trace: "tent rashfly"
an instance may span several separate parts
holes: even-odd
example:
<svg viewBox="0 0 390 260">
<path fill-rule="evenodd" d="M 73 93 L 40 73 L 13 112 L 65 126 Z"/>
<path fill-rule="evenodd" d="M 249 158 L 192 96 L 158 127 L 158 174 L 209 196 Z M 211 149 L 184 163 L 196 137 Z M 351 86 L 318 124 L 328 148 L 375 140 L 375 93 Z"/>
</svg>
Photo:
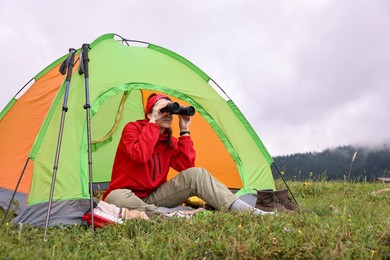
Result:
<svg viewBox="0 0 390 260">
<path fill-rule="evenodd" d="M 165 93 L 181 105 L 193 105 L 197 112 L 193 118 L 191 133 L 197 153 L 196 166 L 206 168 L 218 179 L 230 188 L 238 190 L 238 195 L 255 193 L 255 189 L 275 189 L 270 166 L 273 161 L 263 144 L 238 108 L 226 95 L 222 97 L 213 87 L 211 78 L 188 60 L 173 52 L 153 44 L 137 45 L 114 34 L 106 34 L 93 41 L 89 55 L 89 90 L 91 109 L 91 123 L 93 175 L 95 187 L 102 187 L 110 181 L 112 166 L 116 149 L 123 127 L 127 122 L 144 118 L 144 105 L 150 93 Z M 22 172 L 23 174 L 16 196 L 20 203 L 18 221 L 35 225 L 42 225 L 47 207 L 60 122 L 65 84 L 65 77 L 58 70 L 66 55 L 47 67 L 34 78 L 35 82 L 19 99 L 13 98 L 0 115 L 0 206 L 6 208 Z M 85 111 L 83 107 L 85 98 L 83 76 L 76 73 L 79 63 L 76 59 L 75 68 L 69 89 L 68 110 L 63 131 L 62 143 L 49 225 L 81 223 L 81 216 L 89 209 L 88 144 Z M 178 134 L 177 121 L 172 124 L 174 136 Z M 177 174 L 172 169 L 169 173 L 169 178 Z M 77 59 L 80 50 L 75 54 Z"/>
</svg>

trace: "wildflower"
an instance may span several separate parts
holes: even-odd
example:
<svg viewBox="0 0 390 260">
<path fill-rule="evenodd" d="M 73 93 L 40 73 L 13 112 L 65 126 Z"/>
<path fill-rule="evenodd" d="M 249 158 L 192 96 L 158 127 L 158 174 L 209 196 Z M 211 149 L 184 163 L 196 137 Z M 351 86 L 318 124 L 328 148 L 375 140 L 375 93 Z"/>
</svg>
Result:
<svg viewBox="0 0 390 260">
<path fill-rule="evenodd" d="M 309 186 L 311 184 L 309 182 L 305 182 L 304 181 L 303 186 Z"/>
<path fill-rule="evenodd" d="M 286 233 L 290 233 L 291 231 L 291 229 L 286 227 L 283 227 L 283 231 Z"/>
<path fill-rule="evenodd" d="M 281 175 L 284 175 L 286 173 L 283 171 L 281 171 Z"/>
</svg>

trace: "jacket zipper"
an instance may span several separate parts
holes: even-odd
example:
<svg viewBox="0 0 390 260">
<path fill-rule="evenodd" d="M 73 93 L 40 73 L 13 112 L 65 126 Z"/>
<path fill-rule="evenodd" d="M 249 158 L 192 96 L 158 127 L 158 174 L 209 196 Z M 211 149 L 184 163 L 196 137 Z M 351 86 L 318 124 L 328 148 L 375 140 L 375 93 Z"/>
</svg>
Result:
<svg viewBox="0 0 390 260">
<path fill-rule="evenodd" d="M 159 169 L 159 173 L 161 176 L 161 166 L 160 155 L 161 154 L 157 153 L 158 163 Z"/>
<path fill-rule="evenodd" d="M 153 166 L 152 181 L 154 182 L 155 181 L 156 169 L 156 164 L 155 159 L 153 154 L 152 158 L 153 162 Z"/>
</svg>

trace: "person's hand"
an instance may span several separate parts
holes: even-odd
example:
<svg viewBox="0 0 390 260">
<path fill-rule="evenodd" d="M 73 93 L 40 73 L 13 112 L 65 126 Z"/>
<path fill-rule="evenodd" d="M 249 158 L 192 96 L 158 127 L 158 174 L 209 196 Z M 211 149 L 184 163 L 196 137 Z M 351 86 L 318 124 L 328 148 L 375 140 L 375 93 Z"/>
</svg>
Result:
<svg viewBox="0 0 390 260">
<path fill-rule="evenodd" d="M 156 121 L 157 121 L 165 116 L 171 114 L 168 112 L 161 113 L 160 110 L 172 102 L 166 99 L 159 99 L 154 105 L 152 111 L 149 115 L 149 122 L 156 123 Z"/>
<path fill-rule="evenodd" d="M 185 115 L 178 115 L 179 119 L 179 124 L 180 132 L 185 131 L 189 131 L 189 129 L 191 122 L 192 119 L 191 116 Z"/>
</svg>

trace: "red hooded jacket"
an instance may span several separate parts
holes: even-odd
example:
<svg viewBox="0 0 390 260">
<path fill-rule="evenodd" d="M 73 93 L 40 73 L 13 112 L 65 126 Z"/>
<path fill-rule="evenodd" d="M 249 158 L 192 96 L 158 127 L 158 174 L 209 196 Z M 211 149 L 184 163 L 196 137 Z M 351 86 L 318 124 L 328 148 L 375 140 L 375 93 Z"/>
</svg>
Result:
<svg viewBox="0 0 390 260">
<path fill-rule="evenodd" d="M 195 166 L 195 160 L 196 154 L 193 147 L 193 143 L 190 136 L 182 136 L 178 138 L 171 137 L 172 146 L 166 143 L 167 134 L 160 135 L 158 124 L 148 122 L 146 119 L 128 123 L 124 128 L 117 150 L 114 162 L 111 180 L 110 184 L 103 196 L 103 200 L 112 190 L 119 189 L 130 189 L 140 198 L 146 197 L 158 187 L 167 181 L 167 175 L 170 167 L 179 172 Z"/>
</svg>

